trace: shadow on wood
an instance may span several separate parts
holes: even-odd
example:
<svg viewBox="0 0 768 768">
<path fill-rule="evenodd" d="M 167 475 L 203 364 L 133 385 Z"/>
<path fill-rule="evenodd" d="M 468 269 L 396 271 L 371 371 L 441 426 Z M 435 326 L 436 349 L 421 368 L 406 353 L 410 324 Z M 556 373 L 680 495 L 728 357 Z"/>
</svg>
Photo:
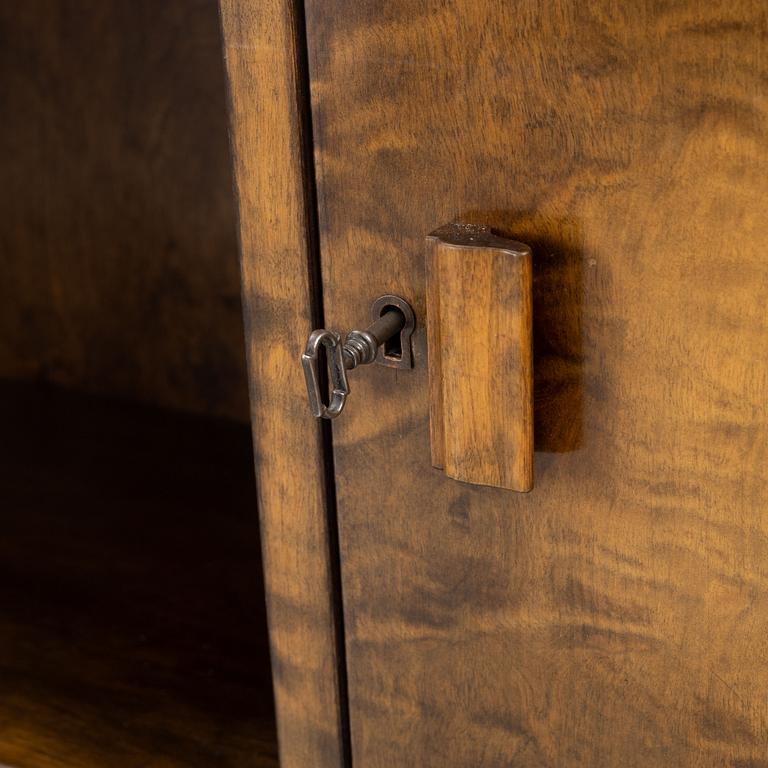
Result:
<svg viewBox="0 0 768 768">
<path fill-rule="evenodd" d="M 539 218 L 525 211 L 470 211 L 462 215 L 461 219 L 472 223 L 489 225 L 500 235 L 522 241 L 531 247 L 533 254 L 533 342 L 534 388 L 534 448 L 538 452 L 562 453 L 576 450 L 582 446 L 584 382 L 582 336 L 583 294 L 583 254 L 579 229 L 570 222 Z"/>
</svg>

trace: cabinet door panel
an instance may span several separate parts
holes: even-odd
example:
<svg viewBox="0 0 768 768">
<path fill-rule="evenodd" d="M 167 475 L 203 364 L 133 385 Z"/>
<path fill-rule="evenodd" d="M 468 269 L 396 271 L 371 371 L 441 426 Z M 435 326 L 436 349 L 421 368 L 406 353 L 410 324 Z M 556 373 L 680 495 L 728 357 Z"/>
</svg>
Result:
<svg viewBox="0 0 768 768">
<path fill-rule="evenodd" d="M 375 296 L 390 291 L 411 300 L 419 320 L 413 372 L 371 366 L 354 372 L 354 395 L 334 429 L 353 759 L 355 766 L 639 766 L 768 766 L 768 312 L 767 117 L 768 25 L 763 1 L 623 2 L 604 0 L 390 0 L 306 0 L 326 325 L 347 330 L 357 326 Z M 533 247 L 535 488 L 528 494 L 458 483 L 430 465 L 423 239 L 429 231 L 455 218 L 486 225 Z"/>
</svg>

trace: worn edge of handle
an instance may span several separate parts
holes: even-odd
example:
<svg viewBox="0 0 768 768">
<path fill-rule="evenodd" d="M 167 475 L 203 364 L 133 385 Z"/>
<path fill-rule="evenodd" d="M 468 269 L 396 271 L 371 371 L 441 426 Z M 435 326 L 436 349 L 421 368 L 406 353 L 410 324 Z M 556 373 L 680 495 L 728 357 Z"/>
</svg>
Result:
<svg viewBox="0 0 768 768">
<path fill-rule="evenodd" d="M 429 420 L 431 455 L 432 466 L 443 470 L 445 462 L 445 441 L 444 430 L 441 351 L 439 276 L 438 254 L 440 241 L 440 229 L 427 236 L 426 272 L 427 300 L 427 343 L 429 394 Z"/>
</svg>

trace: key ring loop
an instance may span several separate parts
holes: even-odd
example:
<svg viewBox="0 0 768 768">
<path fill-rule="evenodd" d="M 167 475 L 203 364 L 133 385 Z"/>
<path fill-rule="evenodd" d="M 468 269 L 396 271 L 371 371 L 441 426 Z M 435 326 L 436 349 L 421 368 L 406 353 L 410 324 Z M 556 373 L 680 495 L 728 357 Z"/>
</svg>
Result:
<svg viewBox="0 0 768 768">
<path fill-rule="evenodd" d="M 331 330 L 320 329 L 311 332 L 302 360 L 312 414 L 318 418 L 334 419 L 342 412 L 349 390 L 344 361 L 343 348 L 339 334 Z M 325 346 L 331 393 L 329 405 L 323 403 L 320 373 L 320 345 Z"/>
</svg>

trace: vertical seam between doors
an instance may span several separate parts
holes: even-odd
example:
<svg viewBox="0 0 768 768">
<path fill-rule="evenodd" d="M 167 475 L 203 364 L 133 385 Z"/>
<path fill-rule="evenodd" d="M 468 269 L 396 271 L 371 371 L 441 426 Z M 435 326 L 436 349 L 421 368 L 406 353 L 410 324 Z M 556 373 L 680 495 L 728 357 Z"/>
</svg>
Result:
<svg viewBox="0 0 768 768">
<path fill-rule="evenodd" d="M 324 327 L 324 304 L 320 247 L 318 201 L 315 162 L 307 31 L 304 0 L 292 0 L 294 19 L 296 61 L 297 107 L 301 155 L 311 316 L 315 329 Z M 339 710 L 338 717 L 341 742 L 341 768 L 352 768 L 352 760 L 345 635 L 339 530 L 338 520 L 332 428 L 330 421 L 322 419 L 318 427 L 321 440 L 329 563 L 330 592 L 333 597 L 332 608 L 333 613 Z"/>
</svg>

